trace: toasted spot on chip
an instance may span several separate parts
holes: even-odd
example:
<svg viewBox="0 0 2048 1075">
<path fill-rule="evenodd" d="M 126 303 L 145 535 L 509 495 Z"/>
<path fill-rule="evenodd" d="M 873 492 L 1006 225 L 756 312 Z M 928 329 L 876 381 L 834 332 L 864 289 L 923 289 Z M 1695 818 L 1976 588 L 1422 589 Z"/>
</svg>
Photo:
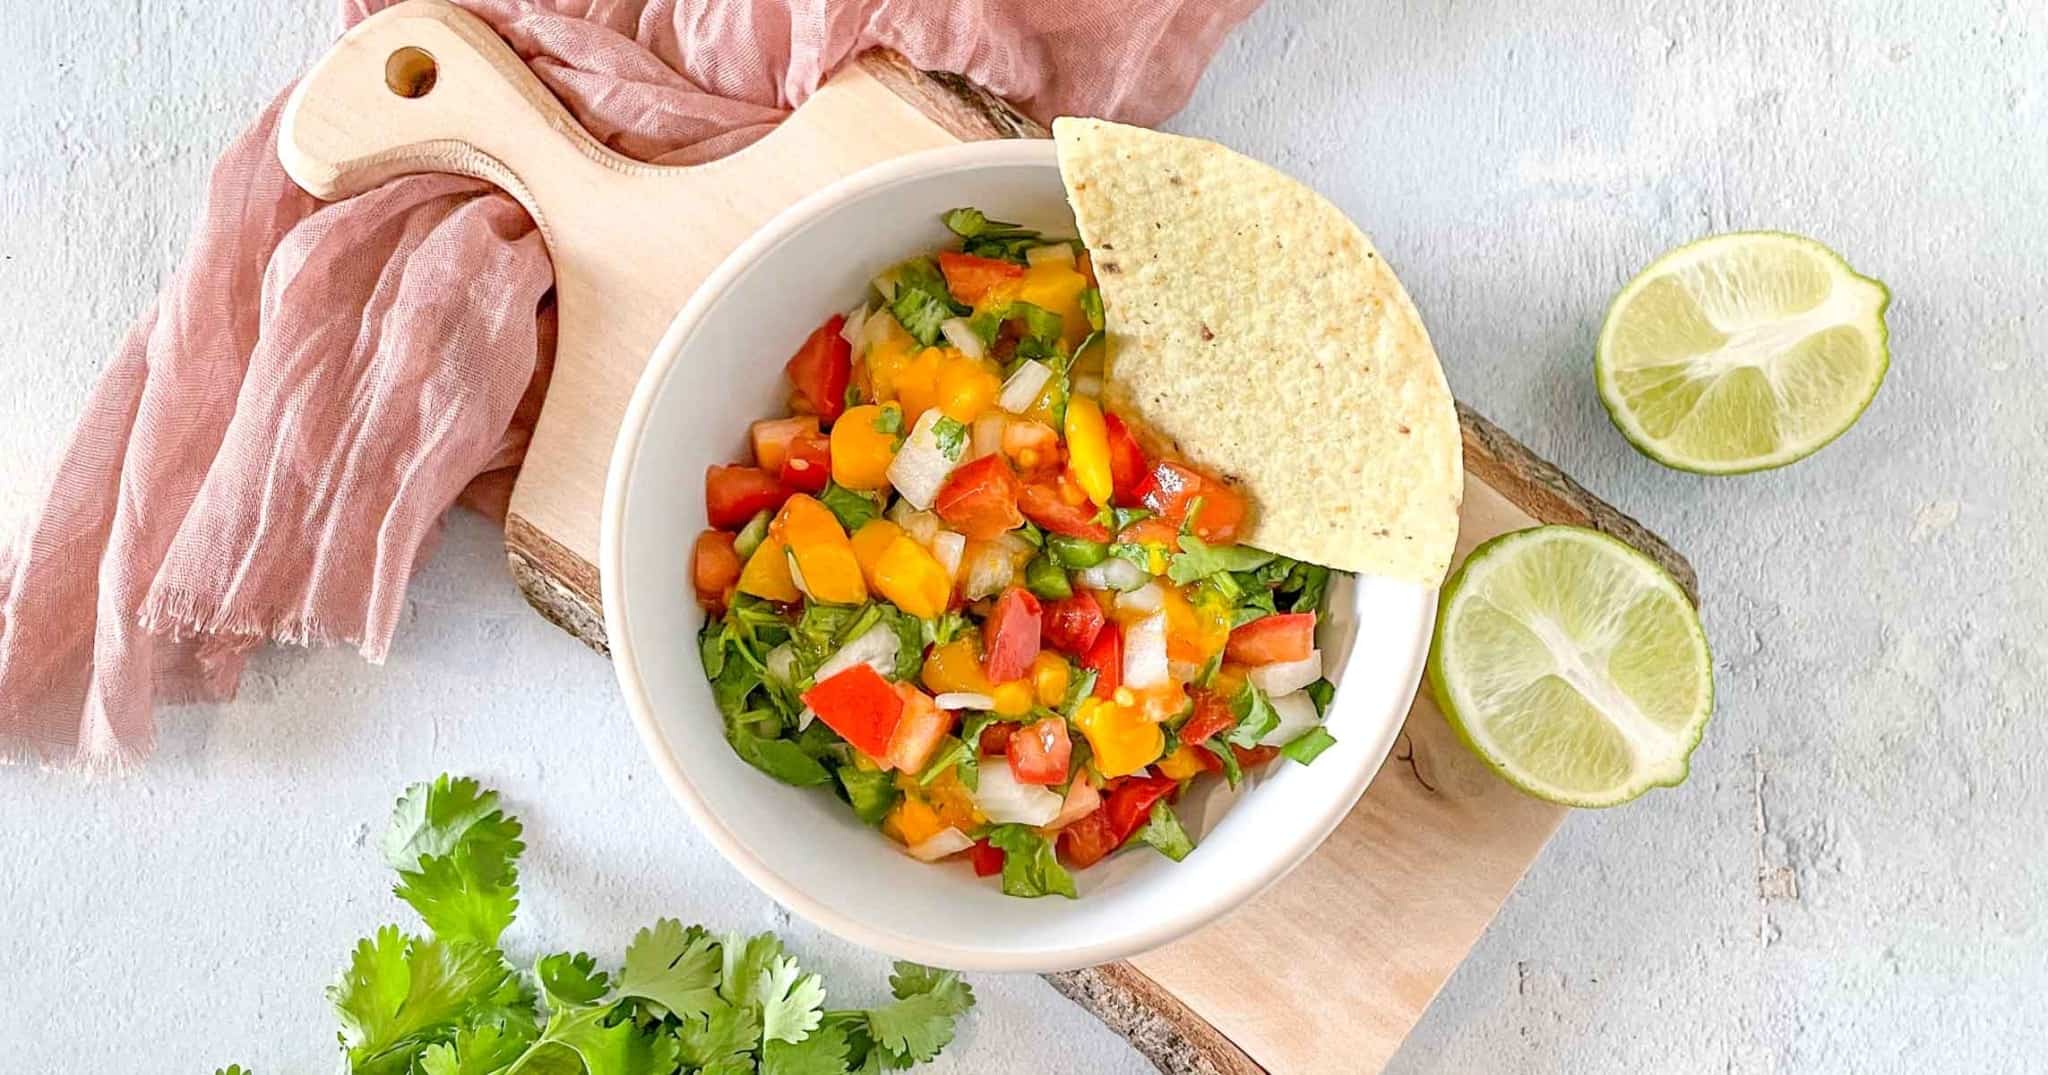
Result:
<svg viewBox="0 0 2048 1075">
<path fill-rule="evenodd" d="M 1353 571 L 1439 585 L 1450 563 L 1463 484 L 1460 434 L 1454 404 L 1419 314 L 1398 280 L 1361 231 L 1336 207 L 1294 179 L 1213 143 L 1089 119 L 1060 118 L 1053 124 L 1061 170 L 1082 238 L 1090 250 L 1117 251 L 1117 261 L 1097 263 L 1110 347 L 1103 394 L 1110 405 L 1132 414 L 1203 467 L 1241 478 L 1255 505 L 1248 543 L 1290 557 Z"/>
</svg>

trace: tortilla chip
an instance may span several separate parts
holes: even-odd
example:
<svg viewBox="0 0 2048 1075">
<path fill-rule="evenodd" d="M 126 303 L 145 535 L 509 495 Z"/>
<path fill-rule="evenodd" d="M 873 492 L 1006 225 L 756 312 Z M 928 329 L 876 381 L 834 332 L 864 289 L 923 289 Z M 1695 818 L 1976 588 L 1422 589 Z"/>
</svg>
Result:
<svg viewBox="0 0 2048 1075">
<path fill-rule="evenodd" d="M 1268 166 L 1209 142 L 1089 119 L 1061 118 L 1053 126 L 1060 166 L 1082 239 L 1089 247 L 1104 301 L 1110 352 L 1104 395 L 1114 408 L 1137 417 L 1191 460 L 1240 483 L 1254 499 L 1254 523 L 1244 543 L 1323 566 L 1438 585 L 1448 568 L 1457 532 L 1462 482 L 1461 437 L 1454 404 L 1419 313 L 1366 236 L 1329 201 Z"/>
</svg>

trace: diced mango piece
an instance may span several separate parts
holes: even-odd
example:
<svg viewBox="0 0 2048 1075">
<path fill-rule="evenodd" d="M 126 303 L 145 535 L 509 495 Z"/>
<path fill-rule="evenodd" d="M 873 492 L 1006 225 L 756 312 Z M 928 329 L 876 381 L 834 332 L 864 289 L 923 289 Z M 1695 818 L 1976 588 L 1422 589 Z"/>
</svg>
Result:
<svg viewBox="0 0 2048 1075">
<path fill-rule="evenodd" d="M 894 458 L 901 436 L 907 433 L 909 427 L 900 410 L 893 405 L 864 405 L 848 409 L 832 427 L 829 445 L 833 481 L 846 488 L 867 491 L 882 489 L 888 485 L 887 471 Z"/>
<path fill-rule="evenodd" d="M 800 596 L 789 570 L 784 543 L 773 536 L 765 537 L 744 566 L 737 584 L 739 592 L 767 600 L 786 603 L 798 600 Z"/>
<path fill-rule="evenodd" d="M 832 512 L 810 496 L 798 494 L 790 497 L 770 526 L 771 537 L 778 538 L 786 545 L 794 567 L 792 575 L 801 575 L 803 589 L 815 600 L 835 604 L 857 604 L 867 599 L 867 588 L 850 540 Z"/>
</svg>

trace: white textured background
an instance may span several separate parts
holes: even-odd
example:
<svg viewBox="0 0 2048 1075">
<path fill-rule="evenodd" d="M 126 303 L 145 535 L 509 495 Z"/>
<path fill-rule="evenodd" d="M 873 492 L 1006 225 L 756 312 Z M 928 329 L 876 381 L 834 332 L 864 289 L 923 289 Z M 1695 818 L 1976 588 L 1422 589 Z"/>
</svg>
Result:
<svg viewBox="0 0 2048 1075">
<path fill-rule="evenodd" d="M 1619 0 L 1533 4 L 1439 0 L 1344 5 L 1275 0 L 1233 39 L 1175 128 L 1218 138 L 1308 178 L 1363 222 L 1415 292 L 1459 395 L 1688 552 L 1701 573 L 1722 709 L 1683 788 L 1569 822 L 1397 1058 L 1401 1072 L 2038 1071 L 2048 1039 L 2048 789 L 2040 722 L 2048 710 L 2048 587 L 2034 555 L 2047 465 L 2048 17 L 2038 0 Z M 366 669 L 350 653 L 277 652 L 258 662 L 236 705 L 169 713 L 161 754 L 140 779 L 85 786 L 70 776 L 0 770 L 0 1072 L 194 1072 L 239 1059 L 269 1075 L 326 1069 L 333 1024 L 319 994 L 354 938 L 397 914 L 369 839 L 401 784 L 452 767 L 502 787 L 530 830 L 526 909 L 514 941 L 619 952 L 633 927 L 662 912 L 740 928 L 778 928 L 837 985 L 873 990 L 884 963 L 787 920 L 698 841 L 641 756 L 604 663 L 530 615 L 509 587 L 489 528 L 464 518 L 419 582 L 390 664 Z M 175 261 L 215 152 L 331 35 L 327 1 L 91 2 L 16 11 L 0 41 L 0 284 L 13 312 L 0 336 L 0 524 L 25 512 L 95 370 Z M 1588 375 L 1591 341 L 1611 293 L 1663 248 L 1712 232 L 1753 226 L 1811 233 L 1894 288 L 1892 376 L 1858 429 L 1814 459 L 1777 473 L 1719 481 L 1671 473 L 1635 455 L 1605 422 Z M 1091 1073 L 1143 1071 L 1135 1053 L 1035 980 L 979 978 L 980 1008 L 946 1071 Z"/>
</svg>

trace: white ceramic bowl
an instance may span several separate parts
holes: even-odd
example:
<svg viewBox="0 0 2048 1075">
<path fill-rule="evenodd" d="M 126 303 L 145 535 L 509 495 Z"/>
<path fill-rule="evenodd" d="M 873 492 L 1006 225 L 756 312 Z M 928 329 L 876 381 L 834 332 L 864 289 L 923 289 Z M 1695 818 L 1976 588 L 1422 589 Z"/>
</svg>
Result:
<svg viewBox="0 0 2048 1075">
<path fill-rule="evenodd" d="M 692 599 L 688 560 L 694 538 L 706 525 L 702 480 L 707 466 L 745 458 L 747 424 L 784 406 L 783 361 L 825 315 L 857 305 L 870 278 L 888 265 L 948 240 L 939 215 L 964 204 L 1056 234 L 1075 234 L 1050 141 L 989 141 L 920 153 L 868 169 L 796 204 L 734 252 L 690 299 L 654 353 L 627 411 L 612 461 L 604 510 L 601 573 L 609 642 L 626 702 L 657 767 L 703 833 L 739 870 L 778 902 L 850 941 L 908 959 L 959 969 L 1042 972 L 1106 962 L 1167 943 L 1245 902 L 1306 858 L 1348 813 L 1390 750 L 1419 681 L 1434 611 L 1436 591 L 1410 583 L 1365 577 L 1337 585 L 1318 641 L 1338 690 L 1326 724 L 1339 742 L 1309 767 L 1277 760 L 1237 792 L 1192 796 L 1181 812 L 1199 846 L 1180 864 L 1140 849 L 1076 874 L 1082 898 L 1011 899 L 961 864 L 923 865 L 862 824 L 827 790 L 781 785 L 737 758 L 726 742 L 694 642 L 704 616 Z"/>
</svg>

